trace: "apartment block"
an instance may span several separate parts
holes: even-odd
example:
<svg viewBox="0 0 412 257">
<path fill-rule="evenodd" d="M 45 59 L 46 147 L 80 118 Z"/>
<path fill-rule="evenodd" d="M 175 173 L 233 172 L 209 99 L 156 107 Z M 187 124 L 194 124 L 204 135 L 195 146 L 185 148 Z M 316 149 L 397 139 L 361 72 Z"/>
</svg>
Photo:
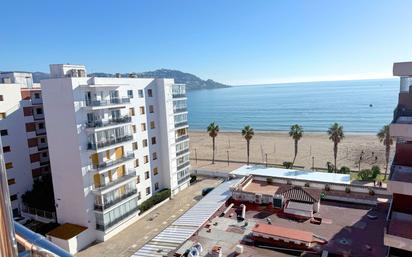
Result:
<svg viewBox="0 0 412 257">
<path fill-rule="evenodd" d="M 32 188 L 33 180 L 50 173 L 50 169 L 46 129 L 44 118 L 40 85 L 33 82 L 31 73 L 21 72 L 5 72 L 0 74 L 0 125 L 1 137 L 3 144 L 3 150 L 13 211 L 13 216 L 21 216 L 24 209 L 21 197 L 24 193 Z"/>
<path fill-rule="evenodd" d="M 384 240 L 384 244 L 389 247 L 388 256 L 395 257 L 412 256 L 412 162 L 412 92 L 411 88 L 412 84 L 412 62 L 407 62 L 403 63 L 394 63 L 393 74 L 400 77 L 400 89 L 397 107 L 394 112 L 393 122 L 390 126 L 390 133 L 396 140 L 396 148 L 388 183 L 388 190 L 393 194 L 393 198 L 387 218 L 387 224 L 385 228 Z"/>
<path fill-rule="evenodd" d="M 49 148 L 56 205 L 57 219 L 60 224 L 74 224 L 86 228 L 82 232 L 83 240 L 77 250 L 95 240 L 103 241 L 113 236 L 139 218 L 139 205 L 157 192 L 166 188 L 171 189 L 173 195 L 189 185 L 189 155 L 187 111 L 185 85 L 175 84 L 173 79 L 127 78 L 111 78 L 87 77 L 86 68 L 82 65 L 72 65 L 50 64 L 51 78 L 41 82 L 47 127 Z"/>
</svg>

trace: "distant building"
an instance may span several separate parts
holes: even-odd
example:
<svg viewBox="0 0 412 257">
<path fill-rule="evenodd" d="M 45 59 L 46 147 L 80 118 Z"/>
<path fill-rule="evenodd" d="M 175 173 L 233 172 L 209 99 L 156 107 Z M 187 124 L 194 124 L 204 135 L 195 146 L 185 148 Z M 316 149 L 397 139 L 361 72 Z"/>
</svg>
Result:
<svg viewBox="0 0 412 257">
<path fill-rule="evenodd" d="M 82 232 L 80 249 L 95 240 L 106 240 L 125 228 L 139 218 L 139 205 L 161 189 L 170 188 L 173 196 L 189 185 L 189 144 L 185 85 L 175 84 L 173 79 L 129 78 L 110 78 L 88 77 L 84 65 L 59 65 L 50 65 L 51 79 L 41 81 L 48 133 L 57 216 L 58 223 L 72 224 L 87 228 Z M 55 243 L 61 239 L 52 237 Z"/>
<path fill-rule="evenodd" d="M 21 197 L 24 193 L 32 188 L 33 180 L 50 173 L 50 168 L 46 130 L 42 102 L 42 97 L 40 85 L 33 83 L 31 73 L 23 72 L 7 72 L 5 73 L 0 73 L 0 125 L 1 137 L 3 144 L 3 150 L 7 174 L 13 212 L 13 216 L 20 216 L 25 209 L 23 205 Z"/>
<path fill-rule="evenodd" d="M 387 219 L 387 226 L 385 227 L 384 244 L 390 247 L 388 256 L 412 256 L 412 161 L 412 92 L 411 88 L 412 84 L 412 62 L 405 62 L 403 63 L 395 63 L 393 69 L 393 74 L 400 77 L 400 89 L 397 107 L 394 112 L 393 122 L 390 126 L 390 135 L 396 138 L 396 148 L 388 183 L 388 190 L 393 194 L 393 198 Z"/>
</svg>

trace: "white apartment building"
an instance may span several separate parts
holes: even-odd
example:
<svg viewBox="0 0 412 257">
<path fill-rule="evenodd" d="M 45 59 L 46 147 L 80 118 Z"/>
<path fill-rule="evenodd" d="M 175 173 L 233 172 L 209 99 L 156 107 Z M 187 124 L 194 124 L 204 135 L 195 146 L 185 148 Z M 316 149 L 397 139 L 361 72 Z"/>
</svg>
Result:
<svg viewBox="0 0 412 257">
<path fill-rule="evenodd" d="M 48 156 L 48 149 L 42 103 L 40 85 L 33 83 L 31 73 L 23 72 L 4 72 L 0 74 L 0 131 L 3 144 L 3 151 L 7 174 L 12 207 L 14 216 L 21 216 L 24 209 L 21 197 L 24 193 L 32 188 L 33 180 L 41 176 L 50 172 L 50 168 Z"/>
<path fill-rule="evenodd" d="M 57 219 L 60 224 L 68 223 L 84 227 L 81 246 L 77 246 L 77 250 L 96 240 L 106 240 L 120 231 L 139 218 L 138 206 L 155 193 L 166 188 L 172 189 L 172 196 L 189 185 L 189 145 L 185 85 L 175 84 L 173 79 L 127 78 L 108 78 L 86 77 L 86 68 L 81 65 L 58 65 L 50 65 L 51 79 L 41 81 L 46 120 L 56 207 Z"/>
</svg>

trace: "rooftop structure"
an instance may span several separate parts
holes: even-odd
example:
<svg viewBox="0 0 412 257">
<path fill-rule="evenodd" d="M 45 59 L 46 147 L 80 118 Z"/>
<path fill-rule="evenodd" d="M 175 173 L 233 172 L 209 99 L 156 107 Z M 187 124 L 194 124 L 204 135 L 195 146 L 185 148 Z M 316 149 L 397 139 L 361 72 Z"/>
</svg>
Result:
<svg viewBox="0 0 412 257">
<path fill-rule="evenodd" d="M 243 176 L 254 175 L 259 176 L 279 178 L 295 180 L 306 181 L 320 182 L 325 183 L 346 184 L 350 184 L 350 175 L 342 174 L 330 173 L 320 172 L 304 171 L 298 170 L 267 167 L 257 166 L 249 166 L 245 165 L 231 172 L 231 174 L 239 176 Z"/>
</svg>

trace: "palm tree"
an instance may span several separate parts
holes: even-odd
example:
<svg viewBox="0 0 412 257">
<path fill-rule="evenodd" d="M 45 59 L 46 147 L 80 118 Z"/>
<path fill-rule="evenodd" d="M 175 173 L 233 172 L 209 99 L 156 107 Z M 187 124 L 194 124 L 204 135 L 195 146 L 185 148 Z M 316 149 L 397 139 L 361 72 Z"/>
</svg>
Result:
<svg viewBox="0 0 412 257">
<path fill-rule="evenodd" d="M 344 137 L 343 126 L 339 125 L 338 123 L 334 123 L 328 130 L 327 132 L 329 136 L 329 139 L 333 141 L 334 145 L 334 157 L 335 173 L 337 169 L 337 165 L 336 163 L 337 161 L 338 145 L 340 142 Z"/>
<path fill-rule="evenodd" d="M 389 132 L 389 125 L 384 125 L 377 134 L 377 138 L 378 137 L 380 141 L 385 147 L 385 154 L 386 162 L 384 180 L 386 180 L 388 167 L 389 162 L 389 158 L 391 146 L 393 144 L 393 140 Z"/>
<path fill-rule="evenodd" d="M 250 141 L 252 138 L 254 134 L 254 129 L 248 125 L 246 125 L 242 130 L 241 132 L 243 137 L 246 139 L 247 145 L 247 165 L 249 165 L 249 157 Z"/>
<path fill-rule="evenodd" d="M 219 126 L 214 122 L 212 122 L 207 128 L 207 132 L 208 132 L 210 137 L 212 137 L 212 164 L 214 164 L 215 156 L 215 138 L 217 137 L 219 130 Z"/>
<path fill-rule="evenodd" d="M 294 164 L 298 153 L 298 141 L 302 138 L 303 134 L 303 129 L 300 125 L 296 124 L 294 125 L 292 125 L 289 132 L 289 136 L 293 138 L 294 142 L 294 146 L 295 150 L 294 154 L 294 158 L 292 162 L 292 168 Z"/>
</svg>

